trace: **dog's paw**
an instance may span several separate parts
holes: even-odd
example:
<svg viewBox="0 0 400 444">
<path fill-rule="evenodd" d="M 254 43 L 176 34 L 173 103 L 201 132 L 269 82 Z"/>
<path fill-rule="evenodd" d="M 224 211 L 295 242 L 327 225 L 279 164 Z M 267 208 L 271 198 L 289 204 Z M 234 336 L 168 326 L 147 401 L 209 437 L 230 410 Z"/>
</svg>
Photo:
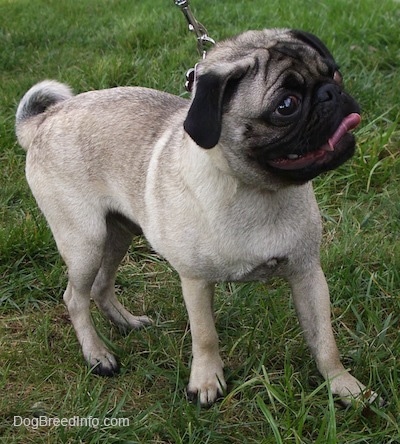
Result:
<svg viewBox="0 0 400 444">
<path fill-rule="evenodd" d="M 190 380 L 187 389 L 187 395 L 189 400 L 199 402 L 202 407 L 209 407 L 224 395 L 227 386 L 224 378 L 222 362 L 214 364 L 210 362 L 203 365 L 192 365 Z"/>
<path fill-rule="evenodd" d="M 116 357 L 106 349 L 104 349 L 100 352 L 95 353 L 97 354 L 91 353 L 86 360 L 90 368 L 92 373 L 102 376 L 113 376 L 119 373 L 120 369 L 119 363 Z"/>
<path fill-rule="evenodd" d="M 374 391 L 368 388 L 366 388 L 355 396 L 352 394 L 345 395 L 340 396 L 340 403 L 345 407 L 354 406 L 357 408 L 361 406 L 365 408 L 369 408 L 369 406 L 373 404 L 379 407 L 383 407 L 387 405 L 386 401 L 381 397 Z"/>
<path fill-rule="evenodd" d="M 119 319 L 117 320 L 113 319 L 112 321 L 122 335 L 128 335 L 132 330 L 136 330 L 144 328 L 149 326 L 153 324 L 152 320 L 146 316 L 136 316 L 130 315 L 130 318 Z"/>
<path fill-rule="evenodd" d="M 152 324 L 152 320 L 146 316 L 136 316 L 131 313 L 113 296 L 106 298 L 104 294 L 95 289 L 92 289 L 92 296 L 99 308 L 107 318 L 123 332 L 130 332 L 128 331 L 139 329 Z"/>
<path fill-rule="evenodd" d="M 345 407 L 356 404 L 360 404 L 368 405 L 373 403 L 381 407 L 385 405 L 385 401 L 375 392 L 367 388 L 353 376 L 347 372 L 345 372 L 330 379 L 330 385 L 332 394 L 340 396 L 340 401 Z"/>
<path fill-rule="evenodd" d="M 146 316 L 137 316 L 131 315 L 126 321 L 131 329 L 139 329 L 148 326 L 152 325 L 153 323 L 152 319 Z"/>
</svg>

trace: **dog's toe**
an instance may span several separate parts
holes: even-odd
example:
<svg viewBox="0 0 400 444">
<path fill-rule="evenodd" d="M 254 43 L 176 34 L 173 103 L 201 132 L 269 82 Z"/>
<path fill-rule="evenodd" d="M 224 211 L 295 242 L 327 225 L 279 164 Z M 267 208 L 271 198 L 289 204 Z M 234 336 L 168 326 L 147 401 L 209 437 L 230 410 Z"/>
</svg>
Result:
<svg viewBox="0 0 400 444">
<path fill-rule="evenodd" d="M 357 405 L 357 404 L 361 404 L 365 406 L 368 409 L 370 405 L 374 405 L 381 408 L 387 406 L 387 402 L 377 394 L 377 393 L 370 389 L 366 389 L 352 401 Z"/>
<path fill-rule="evenodd" d="M 222 376 L 221 378 L 215 378 L 215 381 L 209 381 L 207 384 L 195 385 L 192 380 L 187 387 L 186 393 L 189 401 L 199 403 L 203 407 L 209 407 L 213 404 L 219 400 L 223 398 L 226 388 L 226 384 Z"/>
<path fill-rule="evenodd" d="M 188 400 L 193 403 L 197 403 L 198 400 L 197 391 L 191 391 L 188 386 L 186 389 L 186 395 Z"/>
<path fill-rule="evenodd" d="M 89 365 L 93 374 L 96 374 L 101 376 L 105 376 L 109 377 L 118 374 L 120 370 L 120 366 L 118 360 L 115 356 L 110 353 L 107 353 L 103 356 L 99 357 L 90 359 Z"/>
<path fill-rule="evenodd" d="M 193 360 L 189 383 L 187 388 L 188 400 L 195 400 L 200 403 L 201 406 L 206 407 L 210 406 L 223 396 L 227 386 L 224 378 L 222 361 L 219 356 L 215 359 Z"/>
<path fill-rule="evenodd" d="M 153 322 L 150 317 L 144 316 L 132 316 L 130 320 L 130 324 L 131 328 L 136 329 L 142 328 L 153 324 Z"/>
<path fill-rule="evenodd" d="M 201 391 L 191 390 L 188 385 L 186 392 L 187 398 L 190 402 L 195 403 L 199 403 L 202 408 L 208 408 L 212 406 L 216 402 L 222 399 L 224 394 L 219 390 L 205 390 Z"/>
</svg>

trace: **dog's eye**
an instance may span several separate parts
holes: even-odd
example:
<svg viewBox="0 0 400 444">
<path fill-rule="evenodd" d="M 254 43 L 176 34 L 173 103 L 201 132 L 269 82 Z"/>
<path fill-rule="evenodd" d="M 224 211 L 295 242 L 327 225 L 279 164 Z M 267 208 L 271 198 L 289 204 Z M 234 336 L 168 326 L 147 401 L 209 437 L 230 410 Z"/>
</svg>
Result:
<svg viewBox="0 0 400 444">
<path fill-rule="evenodd" d="M 276 111 L 279 115 L 284 116 L 290 116 L 294 114 L 298 109 L 301 103 L 299 98 L 293 95 L 291 95 L 284 98 L 281 103 L 277 106 Z"/>
</svg>

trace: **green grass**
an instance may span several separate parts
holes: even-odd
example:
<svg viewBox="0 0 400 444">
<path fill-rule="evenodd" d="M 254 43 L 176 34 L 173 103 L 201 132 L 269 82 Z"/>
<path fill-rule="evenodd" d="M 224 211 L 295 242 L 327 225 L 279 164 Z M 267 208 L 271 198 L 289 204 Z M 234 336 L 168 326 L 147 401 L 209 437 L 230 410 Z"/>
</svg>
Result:
<svg viewBox="0 0 400 444">
<path fill-rule="evenodd" d="M 400 15 L 399 2 L 349 2 L 342 0 L 319 2 L 309 0 L 277 1 L 192 0 L 193 10 L 215 40 L 252 28 L 285 26 L 306 29 L 322 37 L 339 61 L 348 89 L 358 98 L 363 110 L 363 125 L 357 132 L 359 147 L 356 156 L 340 169 L 314 181 L 325 228 L 321 259 L 331 290 L 334 329 L 345 364 L 360 379 L 379 391 L 389 404 L 385 407 L 341 409 L 335 402 L 316 369 L 303 340 L 285 284 L 277 280 L 267 287 L 256 284 L 219 286 L 217 295 L 216 316 L 230 392 L 224 400 L 206 411 L 186 401 L 184 389 L 189 377 L 190 335 L 176 273 L 139 239 L 121 266 L 117 282 L 121 300 L 134 312 L 150 314 L 156 325 L 124 337 L 94 310 L 93 315 L 101 335 L 109 339 L 122 364 L 121 376 L 105 379 L 87 373 L 73 330 L 61 300 L 67 278 L 52 237 L 30 193 L 24 178 L 24 153 L 16 144 L 13 127 L 16 104 L 31 84 L 49 77 L 69 83 L 77 92 L 119 85 L 138 84 L 183 95 L 183 74 L 197 59 L 194 37 L 187 32 L 184 18 L 171 0 L 134 1 L 90 0 L 0 0 L 0 394 L 0 437 L 7 443 L 246 443 L 358 443 L 387 444 L 400 442 L 400 241 L 400 184 L 399 77 L 400 59 L 398 29 Z M 53 418 L 89 417 L 130 418 L 130 427 L 40 427 L 36 429 L 12 426 L 14 415 L 32 419 L 44 413 Z"/>
</svg>

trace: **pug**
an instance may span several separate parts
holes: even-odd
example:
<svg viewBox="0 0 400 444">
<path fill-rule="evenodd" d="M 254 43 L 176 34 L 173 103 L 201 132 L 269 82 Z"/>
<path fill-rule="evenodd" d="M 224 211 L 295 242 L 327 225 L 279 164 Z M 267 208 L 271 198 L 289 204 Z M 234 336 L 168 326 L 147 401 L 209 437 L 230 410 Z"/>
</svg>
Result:
<svg viewBox="0 0 400 444">
<path fill-rule="evenodd" d="M 89 311 L 91 297 L 108 318 L 121 329 L 134 329 L 151 324 L 149 317 L 132 315 L 117 299 L 113 285 L 118 266 L 136 234 L 144 234 L 151 246 L 178 271 L 190 323 L 192 342 L 192 366 L 187 392 L 203 405 L 210 405 L 226 392 L 226 386 L 213 313 L 214 286 L 219 282 L 267 281 L 273 276 L 280 276 L 289 281 L 297 314 L 306 340 L 320 372 L 330 385 L 331 391 L 348 404 L 353 398 L 374 400 L 376 395 L 350 374 L 341 363 L 331 326 L 329 292 L 320 261 L 321 221 L 311 182 L 313 178 L 344 163 L 355 153 L 355 139 L 351 132 L 360 122 L 360 109 L 355 100 L 344 90 L 337 63 L 324 44 L 311 33 L 288 29 L 268 29 L 247 32 L 217 44 L 197 66 L 191 100 L 143 87 L 119 87 L 74 95 L 68 86 L 48 79 L 32 87 L 21 100 L 16 113 L 16 133 L 20 144 L 27 151 L 26 176 L 32 192 L 52 231 L 60 253 L 68 269 L 68 282 L 64 299 L 86 361 L 95 373 L 112 376 L 119 368 L 117 360 L 96 333 Z"/>
</svg>

